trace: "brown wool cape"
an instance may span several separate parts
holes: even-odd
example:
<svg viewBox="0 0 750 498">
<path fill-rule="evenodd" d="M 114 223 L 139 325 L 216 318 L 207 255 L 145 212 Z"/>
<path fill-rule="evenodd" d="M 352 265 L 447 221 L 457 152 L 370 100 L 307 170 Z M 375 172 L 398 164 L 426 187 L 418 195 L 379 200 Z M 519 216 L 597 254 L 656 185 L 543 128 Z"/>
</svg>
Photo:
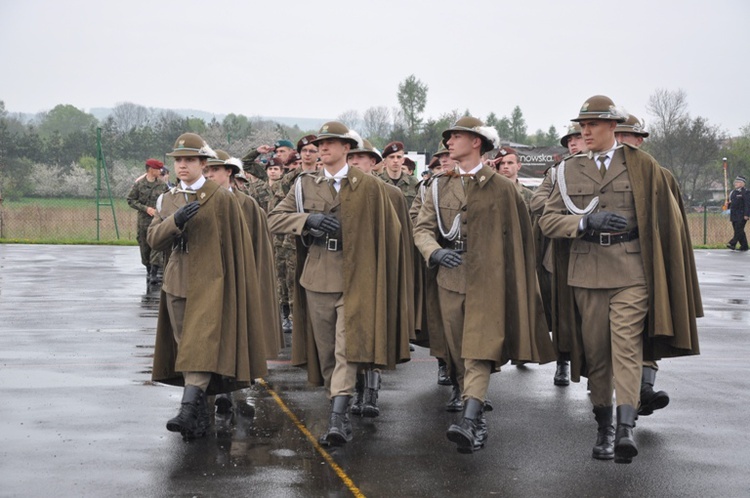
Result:
<svg viewBox="0 0 750 498">
<path fill-rule="evenodd" d="M 408 317 L 405 270 L 405 249 L 401 243 L 400 224 L 381 181 L 350 166 L 347 177 L 348 181 L 341 188 L 341 225 L 344 259 L 344 299 L 347 361 L 368 364 L 378 368 L 394 369 L 396 364 L 408 361 L 410 357 L 408 341 L 413 326 Z M 297 271 L 294 296 L 292 347 L 292 365 L 307 368 L 309 384 L 324 385 L 311 325 L 307 317 L 305 289 L 298 285 L 308 252 L 300 237 L 296 237 L 297 247 Z M 297 181 L 315 181 L 317 175 L 300 175 Z"/>
<path fill-rule="evenodd" d="M 467 208 L 469 213 L 467 239 L 471 249 L 462 255 L 466 271 L 465 315 L 462 348 L 462 358 L 493 361 L 493 371 L 499 371 L 500 366 L 511 360 L 544 363 L 557 359 L 550 338 L 537 280 L 533 234 L 527 206 L 513 183 L 484 166 L 475 176 L 477 180 L 466 183 Z M 441 175 L 433 181 L 461 181 L 449 175 Z"/>
<path fill-rule="evenodd" d="M 640 244 L 649 295 L 649 309 L 645 326 L 643 360 L 658 360 L 663 358 L 696 355 L 700 353 L 696 318 L 704 316 L 693 252 L 685 212 L 674 177 L 663 170 L 652 156 L 635 147 L 625 144 L 623 150 L 634 197 Z M 569 310 L 559 314 L 555 326 L 565 329 L 571 340 L 571 380 L 578 381 L 587 374 L 578 311 L 570 309 L 574 305 L 572 290 L 565 281 L 568 271 L 568 252 L 555 251 L 555 272 L 561 276 L 554 287 L 554 306 L 558 311 Z"/>
<path fill-rule="evenodd" d="M 231 192 L 208 180 L 198 192 L 200 207 L 197 214 L 187 223 L 189 268 L 189 285 L 186 301 L 181 345 L 177 348 L 167 310 L 165 292 L 161 294 L 155 346 L 152 379 L 158 382 L 181 386 L 185 383 L 181 372 L 213 372 L 207 395 L 228 392 L 249 386 L 253 380 L 267 375 L 266 357 L 269 351 L 265 339 L 267 325 L 261 313 L 253 312 L 266 301 L 260 288 L 250 236 L 238 202 Z M 172 214 L 185 203 L 182 194 L 172 192 L 164 193 L 161 212 L 167 217 L 163 220 L 154 220 L 149 230 L 160 229 L 172 233 L 178 233 Z M 154 244 L 154 250 L 169 250 L 172 239 L 161 237 L 162 245 Z"/>
</svg>

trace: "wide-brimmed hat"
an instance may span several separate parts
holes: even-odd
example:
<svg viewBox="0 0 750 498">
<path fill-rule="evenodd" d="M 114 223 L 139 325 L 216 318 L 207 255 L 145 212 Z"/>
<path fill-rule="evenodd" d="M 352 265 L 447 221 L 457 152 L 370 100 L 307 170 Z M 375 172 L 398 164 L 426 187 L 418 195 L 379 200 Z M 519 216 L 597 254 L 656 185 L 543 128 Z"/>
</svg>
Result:
<svg viewBox="0 0 750 498">
<path fill-rule="evenodd" d="M 215 158 L 209 158 L 207 162 L 207 166 L 223 166 L 231 170 L 231 174 L 236 175 L 241 168 L 241 160 L 239 166 L 235 163 L 230 163 L 231 156 L 225 151 L 218 148 L 215 152 L 217 157 Z"/>
<path fill-rule="evenodd" d="M 645 122 L 636 118 L 633 114 L 628 114 L 627 119 L 623 122 L 618 124 L 615 130 L 615 133 L 631 133 L 635 135 L 641 136 L 645 138 L 649 136 L 649 133 L 645 129 Z"/>
<path fill-rule="evenodd" d="M 374 158 L 377 164 L 383 160 L 381 153 L 366 139 L 362 139 L 362 147 L 350 150 L 349 154 L 359 153 L 368 154 Z"/>
<path fill-rule="evenodd" d="M 564 147 L 568 148 L 568 143 L 570 138 L 576 135 L 581 135 L 581 127 L 577 122 L 573 122 L 568 126 L 566 134 L 562 136 L 560 140 L 560 144 Z"/>
<path fill-rule="evenodd" d="M 579 116 L 570 120 L 575 122 L 592 119 L 605 120 L 612 120 L 618 122 L 624 122 L 628 114 L 616 107 L 613 101 L 608 97 L 601 95 L 596 95 L 586 100 L 580 109 Z"/>
<path fill-rule="evenodd" d="M 173 151 L 166 154 L 167 156 L 178 157 L 196 157 L 215 158 L 216 154 L 200 136 L 194 133 L 184 133 L 177 138 L 173 147 Z"/>
<path fill-rule="evenodd" d="M 433 157 L 438 157 L 444 154 L 448 154 L 449 152 L 442 140 L 439 144 L 438 150 L 433 155 Z"/>
<path fill-rule="evenodd" d="M 319 131 L 315 139 L 312 143 L 316 144 L 325 139 L 339 139 L 347 142 L 351 144 L 352 148 L 360 148 L 362 144 L 362 140 L 356 132 L 352 132 L 347 126 L 340 122 L 332 121 L 324 124 Z"/>
<path fill-rule="evenodd" d="M 459 131 L 471 133 L 481 137 L 483 145 L 480 152 L 483 154 L 499 146 L 500 141 L 499 136 L 494 127 L 487 126 L 479 119 L 470 116 L 466 116 L 459 119 L 453 126 L 442 132 L 443 142 L 447 148 L 447 142 L 450 137 L 451 132 Z"/>
</svg>

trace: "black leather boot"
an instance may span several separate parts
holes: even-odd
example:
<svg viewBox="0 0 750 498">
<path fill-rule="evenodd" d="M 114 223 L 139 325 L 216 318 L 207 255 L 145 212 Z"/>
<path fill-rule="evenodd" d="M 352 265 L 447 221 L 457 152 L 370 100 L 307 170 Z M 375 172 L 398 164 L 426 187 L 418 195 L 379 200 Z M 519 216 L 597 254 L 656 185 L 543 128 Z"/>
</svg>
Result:
<svg viewBox="0 0 750 498">
<path fill-rule="evenodd" d="M 364 396 L 365 386 L 365 373 L 358 373 L 356 379 L 355 390 L 355 394 L 353 403 L 351 407 L 351 413 L 354 415 L 362 415 L 362 409 Z"/>
<path fill-rule="evenodd" d="M 603 460 L 610 460 L 614 458 L 614 449 L 615 429 L 613 423 L 613 410 L 612 406 L 606 406 L 604 407 L 594 407 L 593 410 L 598 427 L 596 442 L 592 452 L 593 458 Z"/>
<path fill-rule="evenodd" d="M 640 393 L 640 403 L 638 415 L 646 416 L 650 415 L 656 410 L 664 408 L 668 405 L 670 400 L 668 394 L 664 391 L 654 391 L 653 387 L 655 383 L 656 370 L 650 367 L 643 367 L 642 372 L 642 377 Z"/>
<path fill-rule="evenodd" d="M 284 333 L 292 333 L 292 323 L 290 317 L 290 308 L 288 303 L 286 304 L 282 304 L 281 307 L 282 329 Z"/>
<path fill-rule="evenodd" d="M 464 406 L 461 395 L 461 391 L 459 385 L 457 384 L 453 384 L 451 397 L 446 405 L 446 411 L 451 412 L 459 412 L 463 410 Z"/>
<path fill-rule="evenodd" d="M 614 447 L 615 459 L 615 463 L 631 463 L 633 457 L 637 456 L 638 452 L 637 446 L 634 440 L 633 428 L 635 424 L 636 411 L 635 407 L 628 405 L 621 405 L 617 407 L 617 424 Z"/>
<path fill-rule="evenodd" d="M 207 430 L 210 421 L 207 408 L 206 396 L 202 389 L 196 386 L 188 385 L 184 389 L 180 410 L 177 416 L 171 419 L 167 423 L 167 429 L 172 432 L 180 432 L 185 439 L 193 439 L 203 437 Z"/>
<path fill-rule="evenodd" d="M 216 413 L 221 414 L 227 414 L 231 413 L 232 407 L 233 405 L 232 401 L 231 394 L 224 393 L 216 395 L 215 400 Z"/>
<path fill-rule="evenodd" d="M 332 405 L 328 430 L 324 438 L 329 445 L 335 446 L 339 446 L 352 441 L 353 437 L 351 422 L 349 418 L 348 411 L 350 396 L 335 396 L 332 400 Z"/>
<path fill-rule="evenodd" d="M 446 386 L 451 385 L 451 380 L 449 375 L 447 366 L 446 362 L 442 359 L 438 357 L 438 379 L 437 381 L 438 385 L 444 385 Z"/>
<path fill-rule="evenodd" d="M 452 442 L 457 443 L 459 453 L 471 453 L 482 447 L 485 441 L 479 441 L 477 437 L 477 423 L 482 415 L 483 403 L 474 398 L 468 398 L 465 403 L 462 420 L 459 424 L 452 424 L 447 432 L 447 438 Z M 486 428 L 485 426 L 484 440 L 486 440 Z"/>
<path fill-rule="evenodd" d="M 559 386 L 568 386 L 570 383 L 569 362 L 566 360 L 558 360 L 556 370 L 554 377 L 554 385 Z"/>
<path fill-rule="evenodd" d="M 379 416 L 380 410 L 377 404 L 378 398 L 378 394 L 381 384 L 381 377 L 380 372 L 373 370 L 368 370 L 365 374 L 365 385 L 364 400 L 362 410 L 362 414 L 364 417 L 373 418 Z"/>
</svg>

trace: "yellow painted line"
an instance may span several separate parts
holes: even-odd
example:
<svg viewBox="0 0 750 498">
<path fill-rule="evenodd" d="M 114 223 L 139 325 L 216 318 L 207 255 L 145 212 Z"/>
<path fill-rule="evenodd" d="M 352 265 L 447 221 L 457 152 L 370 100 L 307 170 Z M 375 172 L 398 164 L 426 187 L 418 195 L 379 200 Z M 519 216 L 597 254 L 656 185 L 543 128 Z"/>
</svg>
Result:
<svg viewBox="0 0 750 498">
<path fill-rule="evenodd" d="M 365 496 L 341 467 L 336 463 L 331 455 L 320 445 L 318 441 L 307 428 L 289 408 L 277 393 L 268 385 L 264 379 L 259 379 L 259 383 L 268 391 L 282 410 L 292 421 L 311 443 L 316 450 L 331 467 L 344 484 L 355 497 L 360 498 L 365 498 Z"/>
</svg>

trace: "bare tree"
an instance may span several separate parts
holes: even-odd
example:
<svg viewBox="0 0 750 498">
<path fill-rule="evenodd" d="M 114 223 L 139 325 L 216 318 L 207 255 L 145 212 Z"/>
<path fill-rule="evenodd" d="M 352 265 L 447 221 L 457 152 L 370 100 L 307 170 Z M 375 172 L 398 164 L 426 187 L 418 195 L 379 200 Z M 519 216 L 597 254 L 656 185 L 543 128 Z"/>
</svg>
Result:
<svg viewBox="0 0 750 498">
<path fill-rule="evenodd" d="M 362 136 L 370 140 L 381 140 L 387 138 L 392 128 L 391 121 L 391 115 L 389 110 L 386 106 L 369 107 L 363 114 Z"/>
<path fill-rule="evenodd" d="M 651 127 L 652 131 L 664 135 L 668 135 L 676 130 L 689 116 L 687 110 L 687 96 L 685 91 L 681 89 L 673 91 L 665 89 L 657 89 L 654 94 L 650 96 L 646 107 L 648 112 L 656 118 Z"/>
<path fill-rule="evenodd" d="M 351 109 L 341 113 L 336 119 L 340 122 L 346 125 L 347 127 L 356 131 L 359 131 L 361 127 L 361 121 L 359 113 L 357 110 L 351 110 Z"/>
<path fill-rule="evenodd" d="M 143 106 L 128 102 L 123 102 L 116 105 L 112 111 L 112 115 L 116 129 L 120 132 L 127 132 L 131 130 L 140 128 L 149 124 L 152 112 L 147 108 Z"/>
</svg>

